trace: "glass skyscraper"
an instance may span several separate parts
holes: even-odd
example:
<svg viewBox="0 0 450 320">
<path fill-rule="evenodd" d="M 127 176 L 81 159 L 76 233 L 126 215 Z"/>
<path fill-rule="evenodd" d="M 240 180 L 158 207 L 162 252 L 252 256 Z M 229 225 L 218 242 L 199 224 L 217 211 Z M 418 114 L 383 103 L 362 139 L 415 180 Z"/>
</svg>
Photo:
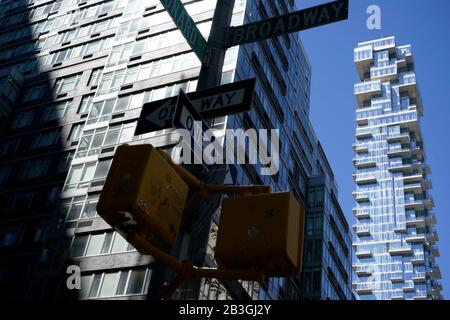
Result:
<svg viewBox="0 0 450 320">
<path fill-rule="evenodd" d="M 171 129 L 138 136 L 133 136 L 143 103 L 177 95 L 180 89 L 188 92 L 195 91 L 201 64 L 158 0 L 0 0 L 0 79 L 12 84 L 12 89 L 1 93 L 9 96 L 7 106 L 0 105 L 4 128 L 0 137 L 0 297 L 35 299 L 149 299 L 159 280 L 153 257 L 141 255 L 96 214 L 96 205 L 116 149 L 118 145 L 150 143 L 176 156 Z M 235 166 L 231 179 L 235 184 L 267 184 L 275 191 L 291 190 L 307 207 L 304 267 L 301 275 L 287 279 L 272 279 L 265 284 L 209 280 L 186 282 L 176 293 L 176 298 L 195 299 L 351 299 L 351 233 L 337 199 L 337 187 L 329 164 L 309 120 L 309 101 L 311 69 L 298 35 L 287 35 L 276 39 L 229 49 L 225 57 L 222 84 L 249 78 L 258 79 L 252 112 L 215 119 L 213 126 L 220 141 L 226 128 L 280 129 L 280 169 L 275 176 L 261 176 L 258 165 Z M 236 0 L 232 23 L 236 25 L 290 12 L 296 10 L 294 1 Z M 182 1 L 204 36 L 208 37 L 216 0 Z M 217 212 L 197 233 L 206 235 L 203 249 L 196 253 L 196 262 L 209 266 L 214 266 L 214 242 L 219 220 Z M 81 290 L 68 290 L 66 269 L 70 264 L 81 267 Z"/>
<path fill-rule="evenodd" d="M 354 88 L 357 104 L 356 116 L 357 126 L 353 148 L 356 155 L 353 161 L 356 171 L 353 177 L 357 187 L 353 194 L 356 204 L 353 210 L 357 221 L 354 227 L 356 238 L 353 244 L 357 260 L 353 267 L 356 277 L 353 286 L 360 299 L 366 300 L 441 299 L 440 270 L 436 260 L 439 255 L 439 250 L 437 246 L 438 236 L 434 227 L 437 221 L 433 211 L 434 203 L 430 191 L 432 185 L 429 176 L 431 172 L 426 160 L 420 122 L 424 109 L 416 79 L 415 68 L 411 45 L 397 46 L 394 36 L 358 44 L 354 51 L 354 58 L 360 81 Z"/>
</svg>

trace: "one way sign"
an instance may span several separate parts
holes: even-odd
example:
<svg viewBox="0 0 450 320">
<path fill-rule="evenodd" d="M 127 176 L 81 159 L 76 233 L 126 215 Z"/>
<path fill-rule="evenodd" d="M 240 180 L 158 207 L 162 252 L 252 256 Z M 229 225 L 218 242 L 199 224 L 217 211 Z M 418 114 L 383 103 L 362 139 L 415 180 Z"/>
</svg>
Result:
<svg viewBox="0 0 450 320">
<path fill-rule="evenodd" d="M 206 90 L 189 93 L 187 95 L 195 109 L 199 113 L 203 119 L 209 119 L 250 110 L 255 86 L 255 79 L 250 79 Z M 144 104 L 136 129 L 135 135 L 145 134 L 146 133 L 171 128 L 176 109 L 178 96 Z"/>
</svg>

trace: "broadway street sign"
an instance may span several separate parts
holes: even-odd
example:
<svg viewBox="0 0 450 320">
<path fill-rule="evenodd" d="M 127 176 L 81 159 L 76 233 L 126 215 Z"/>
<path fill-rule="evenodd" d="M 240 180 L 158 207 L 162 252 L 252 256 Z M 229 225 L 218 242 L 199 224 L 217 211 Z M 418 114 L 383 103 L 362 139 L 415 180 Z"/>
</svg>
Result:
<svg viewBox="0 0 450 320">
<path fill-rule="evenodd" d="M 250 79 L 206 90 L 189 93 L 187 95 L 192 104 L 203 119 L 209 119 L 250 110 L 255 86 L 255 79 Z M 136 129 L 135 135 L 138 135 L 154 131 L 171 128 L 175 112 L 178 96 L 144 104 Z"/>
<path fill-rule="evenodd" d="M 195 23 L 189 14 L 180 0 L 160 0 L 162 4 L 165 8 L 191 47 L 192 49 L 200 60 L 202 62 L 205 55 L 207 42 L 206 41 L 198 29 Z"/>
<path fill-rule="evenodd" d="M 349 0 L 340 0 L 309 8 L 285 15 L 272 18 L 262 21 L 230 28 L 227 38 L 228 40 L 226 46 L 230 47 L 263 40 L 289 33 L 296 32 L 348 19 Z"/>
</svg>

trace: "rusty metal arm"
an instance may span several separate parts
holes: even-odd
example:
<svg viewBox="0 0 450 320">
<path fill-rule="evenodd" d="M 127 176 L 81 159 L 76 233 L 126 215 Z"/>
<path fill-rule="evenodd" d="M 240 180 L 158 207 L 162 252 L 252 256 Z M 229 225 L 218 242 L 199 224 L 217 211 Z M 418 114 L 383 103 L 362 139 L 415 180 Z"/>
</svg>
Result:
<svg viewBox="0 0 450 320">
<path fill-rule="evenodd" d="M 213 278 L 227 280 L 235 280 L 237 279 L 249 281 L 263 281 L 265 278 L 265 273 L 261 271 L 251 270 L 227 270 L 215 268 L 195 267 L 191 261 L 179 261 L 177 260 L 167 253 L 146 241 L 143 236 L 135 234 L 129 240 L 136 244 L 141 248 L 144 248 L 144 254 L 148 254 L 159 260 L 175 271 L 177 275 L 173 281 L 163 290 L 163 298 L 166 300 L 170 299 L 176 290 L 186 279 L 193 278 Z"/>
</svg>

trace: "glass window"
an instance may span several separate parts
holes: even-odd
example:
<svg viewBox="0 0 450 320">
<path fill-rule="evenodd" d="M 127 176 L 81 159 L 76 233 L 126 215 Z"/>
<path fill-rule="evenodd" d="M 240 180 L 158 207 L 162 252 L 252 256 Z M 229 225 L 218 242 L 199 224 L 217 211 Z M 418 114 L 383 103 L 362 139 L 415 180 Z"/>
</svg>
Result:
<svg viewBox="0 0 450 320">
<path fill-rule="evenodd" d="M 102 285 L 99 296 L 104 297 L 113 296 L 115 292 L 114 292 L 119 275 L 118 273 L 105 273 Z"/>
<path fill-rule="evenodd" d="M 142 292 L 142 290 L 144 283 L 146 270 L 144 269 L 142 270 L 135 270 L 131 271 L 131 273 L 129 283 L 127 289 L 127 294 L 138 294 Z"/>
<path fill-rule="evenodd" d="M 104 234 L 99 234 L 95 235 L 91 235 L 90 238 L 88 247 L 86 252 L 86 256 L 95 255 L 99 254 L 102 247 L 102 246 L 105 236 Z"/>
<path fill-rule="evenodd" d="M 86 246 L 89 237 L 88 235 L 85 235 L 81 236 L 76 236 L 72 244 L 72 246 L 70 252 L 70 257 L 79 257 L 84 255 L 85 250 Z"/>
</svg>

